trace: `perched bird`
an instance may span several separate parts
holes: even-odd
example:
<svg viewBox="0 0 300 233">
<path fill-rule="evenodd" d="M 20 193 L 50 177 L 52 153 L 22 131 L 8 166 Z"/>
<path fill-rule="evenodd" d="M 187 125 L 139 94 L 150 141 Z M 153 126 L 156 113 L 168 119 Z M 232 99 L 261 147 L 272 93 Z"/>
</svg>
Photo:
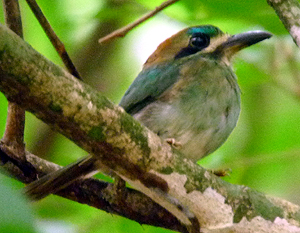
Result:
<svg viewBox="0 0 300 233">
<path fill-rule="evenodd" d="M 262 31 L 254 31 L 232 36 L 224 33 L 216 27 L 209 25 L 186 28 L 160 44 L 154 53 L 148 58 L 141 72 L 126 92 L 122 99 L 120 104 L 127 112 L 161 137 L 178 145 L 184 155 L 194 161 L 198 160 L 214 151 L 224 143 L 236 125 L 240 110 L 240 92 L 236 77 L 230 65 L 232 56 L 241 49 L 268 38 L 272 35 Z"/>
<path fill-rule="evenodd" d="M 176 146 L 189 159 L 196 161 L 213 152 L 224 143 L 236 125 L 240 111 L 240 91 L 236 77 L 231 67 L 231 59 L 239 50 L 271 37 L 271 33 L 260 31 L 252 31 L 232 36 L 224 33 L 218 28 L 211 25 L 189 27 L 182 30 L 159 45 L 155 52 L 150 56 L 144 65 L 143 69 L 121 99 L 120 104 L 127 112 L 161 137 Z M 39 199 L 51 193 L 55 193 L 77 178 L 98 168 L 94 164 L 95 158 L 88 157 L 40 179 L 27 186 L 25 192 L 35 199 Z"/>
</svg>

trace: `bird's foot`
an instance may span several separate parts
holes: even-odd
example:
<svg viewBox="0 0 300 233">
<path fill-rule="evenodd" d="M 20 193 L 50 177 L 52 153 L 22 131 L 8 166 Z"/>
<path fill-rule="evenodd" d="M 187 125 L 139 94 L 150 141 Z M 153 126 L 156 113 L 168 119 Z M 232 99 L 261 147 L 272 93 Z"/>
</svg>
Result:
<svg viewBox="0 0 300 233">
<path fill-rule="evenodd" d="M 175 138 L 168 138 L 167 137 L 166 142 L 176 149 L 180 149 L 182 146 L 182 144 L 174 139 Z"/>
<path fill-rule="evenodd" d="M 103 190 L 103 198 L 111 204 L 120 205 L 124 206 L 126 201 L 127 192 L 126 191 L 126 182 L 120 177 L 116 175 L 114 177 L 114 183 L 109 185 L 108 186 L 107 188 Z"/>
<path fill-rule="evenodd" d="M 115 194 L 115 199 L 119 202 L 120 202 L 124 201 L 126 192 L 126 183 L 121 177 L 117 176 L 114 179 L 113 190 L 114 196 Z"/>
<path fill-rule="evenodd" d="M 230 176 L 230 175 L 232 171 L 230 168 L 228 168 L 226 169 L 210 170 L 212 173 L 219 177 L 221 177 Z"/>
</svg>

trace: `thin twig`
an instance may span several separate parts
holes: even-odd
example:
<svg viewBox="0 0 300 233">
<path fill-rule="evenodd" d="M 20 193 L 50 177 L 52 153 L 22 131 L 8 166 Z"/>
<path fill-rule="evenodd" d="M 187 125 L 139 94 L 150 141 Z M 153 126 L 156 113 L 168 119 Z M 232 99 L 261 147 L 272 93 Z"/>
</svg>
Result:
<svg viewBox="0 0 300 233">
<path fill-rule="evenodd" d="M 167 7 L 180 0 L 169 0 L 164 2 L 159 6 L 155 8 L 156 9 L 148 13 L 134 22 L 128 25 L 113 32 L 109 34 L 104 37 L 100 38 L 98 41 L 100 44 L 106 42 L 110 41 L 117 37 L 123 37 L 131 30 L 148 19 L 152 17 Z"/>
<path fill-rule="evenodd" d="M 6 125 L 5 131 L 2 140 L 13 148 L 16 152 L 20 159 L 24 161 L 25 159 L 24 131 L 25 119 L 25 111 L 21 107 L 14 103 L 10 102 L 8 104 L 8 109 Z M 21 17 L 18 0 L 3 0 L 3 6 L 5 14 L 5 21 L 7 26 L 19 36 L 23 38 L 23 34 Z"/>
<path fill-rule="evenodd" d="M 298 101 L 300 100 L 300 77 L 298 71 L 296 59 L 296 53 L 288 44 L 283 41 L 275 41 L 274 46 L 270 52 L 271 55 L 269 56 L 270 60 L 269 67 L 269 71 L 271 79 L 270 80 L 274 85 L 293 97 Z M 285 61 L 284 65 L 287 65 L 290 71 L 294 81 L 290 82 L 286 82 L 286 77 L 282 76 L 283 62 L 281 61 Z"/>
<path fill-rule="evenodd" d="M 79 79 L 82 80 L 81 76 L 80 75 L 72 61 L 67 52 L 63 43 L 62 42 L 55 33 L 50 24 L 42 12 L 35 0 L 26 0 L 27 3 L 38 20 L 40 24 L 58 53 L 69 72 L 74 76 Z"/>
</svg>

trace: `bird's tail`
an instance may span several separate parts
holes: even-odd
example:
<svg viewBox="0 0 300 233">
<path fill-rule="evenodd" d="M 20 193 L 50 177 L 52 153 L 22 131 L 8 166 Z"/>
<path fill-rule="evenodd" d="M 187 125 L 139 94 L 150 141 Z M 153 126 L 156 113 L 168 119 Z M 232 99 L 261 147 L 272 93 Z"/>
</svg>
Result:
<svg viewBox="0 0 300 233">
<path fill-rule="evenodd" d="M 53 193 L 55 193 L 69 185 L 77 179 L 83 176 L 86 176 L 98 170 L 97 165 L 97 160 L 91 156 L 88 156 L 58 170 L 48 174 L 33 182 L 28 185 L 24 188 L 24 193 L 31 199 L 36 201 L 41 199 Z"/>
</svg>

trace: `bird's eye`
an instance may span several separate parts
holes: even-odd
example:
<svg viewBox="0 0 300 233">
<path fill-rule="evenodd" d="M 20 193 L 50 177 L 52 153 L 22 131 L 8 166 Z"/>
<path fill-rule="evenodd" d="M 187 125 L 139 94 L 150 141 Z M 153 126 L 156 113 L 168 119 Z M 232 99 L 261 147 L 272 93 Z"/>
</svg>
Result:
<svg viewBox="0 0 300 233">
<path fill-rule="evenodd" d="M 207 34 L 201 33 L 197 33 L 193 34 L 189 41 L 189 45 L 187 47 L 183 48 L 178 52 L 174 58 L 177 59 L 191 55 L 196 53 L 207 47 L 210 43 L 210 38 Z"/>
<path fill-rule="evenodd" d="M 208 37 L 206 34 L 200 33 L 198 34 L 194 34 L 191 38 L 189 42 L 189 46 L 190 46 L 199 50 L 201 50 L 209 45 L 210 41 L 209 35 Z"/>
</svg>

